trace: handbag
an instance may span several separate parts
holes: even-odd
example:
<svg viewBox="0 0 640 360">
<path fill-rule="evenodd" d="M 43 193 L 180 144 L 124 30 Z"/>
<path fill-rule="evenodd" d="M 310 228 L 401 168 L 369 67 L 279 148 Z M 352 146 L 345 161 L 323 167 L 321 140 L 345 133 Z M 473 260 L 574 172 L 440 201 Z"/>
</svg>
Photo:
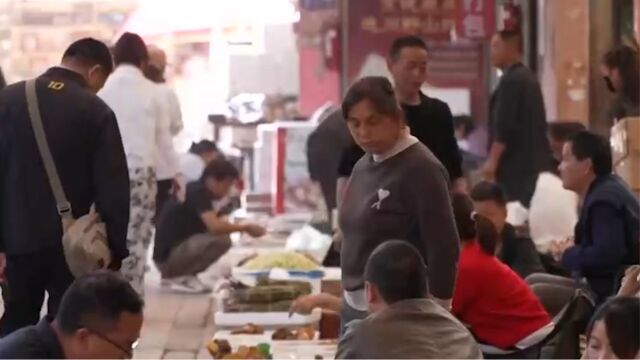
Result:
<svg viewBox="0 0 640 360">
<path fill-rule="evenodd" d="M 73 218 L 71 205 L 67 199 L 58 174 L 43 127 L 36 90 L 36 80 L 32 79 L 25 82 L 25 90 L 29 116 L 34 133 L 40 155 L 44 164 L 50 186 L 55 198 L 57 210 L 60 217 L 63 231 L 62 243 L 66 261 L 73 276 L 78 277 L 109 266 L 111 262 L 111 252 L 109 248 L 105 225 L 100 216 L 95 209 L 95 205 L 91 206 L 89 213 L 77 219 Z"/>
</svg>

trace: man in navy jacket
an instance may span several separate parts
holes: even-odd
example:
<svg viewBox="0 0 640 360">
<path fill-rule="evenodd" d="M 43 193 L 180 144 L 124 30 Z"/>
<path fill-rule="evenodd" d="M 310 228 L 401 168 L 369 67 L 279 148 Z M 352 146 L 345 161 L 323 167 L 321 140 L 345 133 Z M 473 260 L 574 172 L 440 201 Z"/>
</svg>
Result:
<svg viewBox="0 0 640 360">
<path fill-rule="evenodd" d="M 620 178 L 612 174 L 612 160 L 610 146 L 605 138 L 586 131 L 578 133 L 569 143 L 564 145 L 562 162 L 559 167 L 564 187 L 577 193 L 583 205 L 575 231 L 575 241 L 555 245 L 553 251 L 562 255 L 562 264 L 574 273 L 586 279 L 600 302 L 614 293 L 627 266 L 640 263 L 640 232 L 639 228 L 640 214 L 640 206 L 637 198 Z"/>
</svg>

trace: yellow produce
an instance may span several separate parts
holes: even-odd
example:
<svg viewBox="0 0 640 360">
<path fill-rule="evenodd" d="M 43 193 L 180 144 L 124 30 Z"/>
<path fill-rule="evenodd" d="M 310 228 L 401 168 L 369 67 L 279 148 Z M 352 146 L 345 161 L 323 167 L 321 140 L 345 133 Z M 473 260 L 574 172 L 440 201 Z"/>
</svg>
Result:
<svg viewBox="0 0 640 360">
<path fill-rule="evenodd" d="M 281 268 L 289 270 L 309 271 L 318 269 L 319 266 L 305 255 L 295 252 L 286 252 L 282 253 L 277 253 L 260 255 L 249 261 L 242 267 L 249 270 L 269 270 L 273 268 Z"/>
</svg>

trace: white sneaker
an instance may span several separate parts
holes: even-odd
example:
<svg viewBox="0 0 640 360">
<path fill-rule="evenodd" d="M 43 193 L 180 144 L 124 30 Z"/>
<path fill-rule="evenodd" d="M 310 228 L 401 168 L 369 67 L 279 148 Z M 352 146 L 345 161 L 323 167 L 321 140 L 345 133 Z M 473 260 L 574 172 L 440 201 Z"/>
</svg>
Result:
<svg viewBox="0 0 640 360">
<path fill-rule="evenodd" d="M 178 293 L 193 294 L 200 294 L 208 292 L 206 288 L 194 277 L 177 277 L 179 278 L 166 279 L 162 279 L 161 284 L 162 288 Z"/>
</svg>

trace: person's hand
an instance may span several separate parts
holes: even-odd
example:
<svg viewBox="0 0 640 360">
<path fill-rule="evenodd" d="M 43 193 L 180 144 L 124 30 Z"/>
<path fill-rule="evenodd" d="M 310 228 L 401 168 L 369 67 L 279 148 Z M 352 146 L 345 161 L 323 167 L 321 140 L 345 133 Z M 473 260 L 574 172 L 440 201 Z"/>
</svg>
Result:
<svg viewBox="0 0 640 360">
<path fill-rule="evenodd" d="M 487 161 L 483 166 L 481 170 L 482 170 L 483 179 L 490 182 L 495 182 L 496 180 L 496 174 L 497 168 L 496 164 L 491 161 Z"/>
<path fill-rule="evenodd" d="M 244 227 L 243 231 L 251 236 L 255 238 L 264 236 L 266 233 L 266 229 L 263 227 L 259 225 L 253 224 L 245 224 Z"/>
<path fill-rule="evenodd" d="M 6 253 L 0 253 L 0 282 L 4 282 L 6 278 L 6 273 L 5 275 L 6 269 Z"/>
<path fill-rule="evenodd" d="M 307 315 L 311 313 L 315 308 L 319 307 L 319 298 L 320 294 L 315 295 L 309 295 L 300 297 L 294 301 L 292 303 L 289 310 L 289 316 L 291 317 L 294 313 L 296 314 Z"/>
<path fill-rule="evenodd" d="M 467 194 L 468 192 L 468 185 L 466 179 L 462 177 L 455 180 L 454 181 L 452 185 L 452 192 L 456 194 Z"/>
<path fill-rule="evenodd" d="M 640 292 L 640 265 L 632 265 L 625 271 L 625 275 L 621 282 L 621 286 L 618 293 L 619 296 L 634 296 Z"/>
<path fill-rule="evenodd" d="M 343 240 L 344 239 L 343 236 L 342 232 L 338 229 L 334 234 L 332 238 L 333 243 L 333 247 L 337 252 L 341 252 L 341 248 Z"/>
<path fill-rule="evenodd" d="M 559 262 L 563 255 L 566 250 L 574 245 L 573 238 L 566 238 L 568 239 L 558 241 L 558 240 L 553 241 L 550 243 L 549 250 L 550 253 L 554 259 Z"/>
</svg>

